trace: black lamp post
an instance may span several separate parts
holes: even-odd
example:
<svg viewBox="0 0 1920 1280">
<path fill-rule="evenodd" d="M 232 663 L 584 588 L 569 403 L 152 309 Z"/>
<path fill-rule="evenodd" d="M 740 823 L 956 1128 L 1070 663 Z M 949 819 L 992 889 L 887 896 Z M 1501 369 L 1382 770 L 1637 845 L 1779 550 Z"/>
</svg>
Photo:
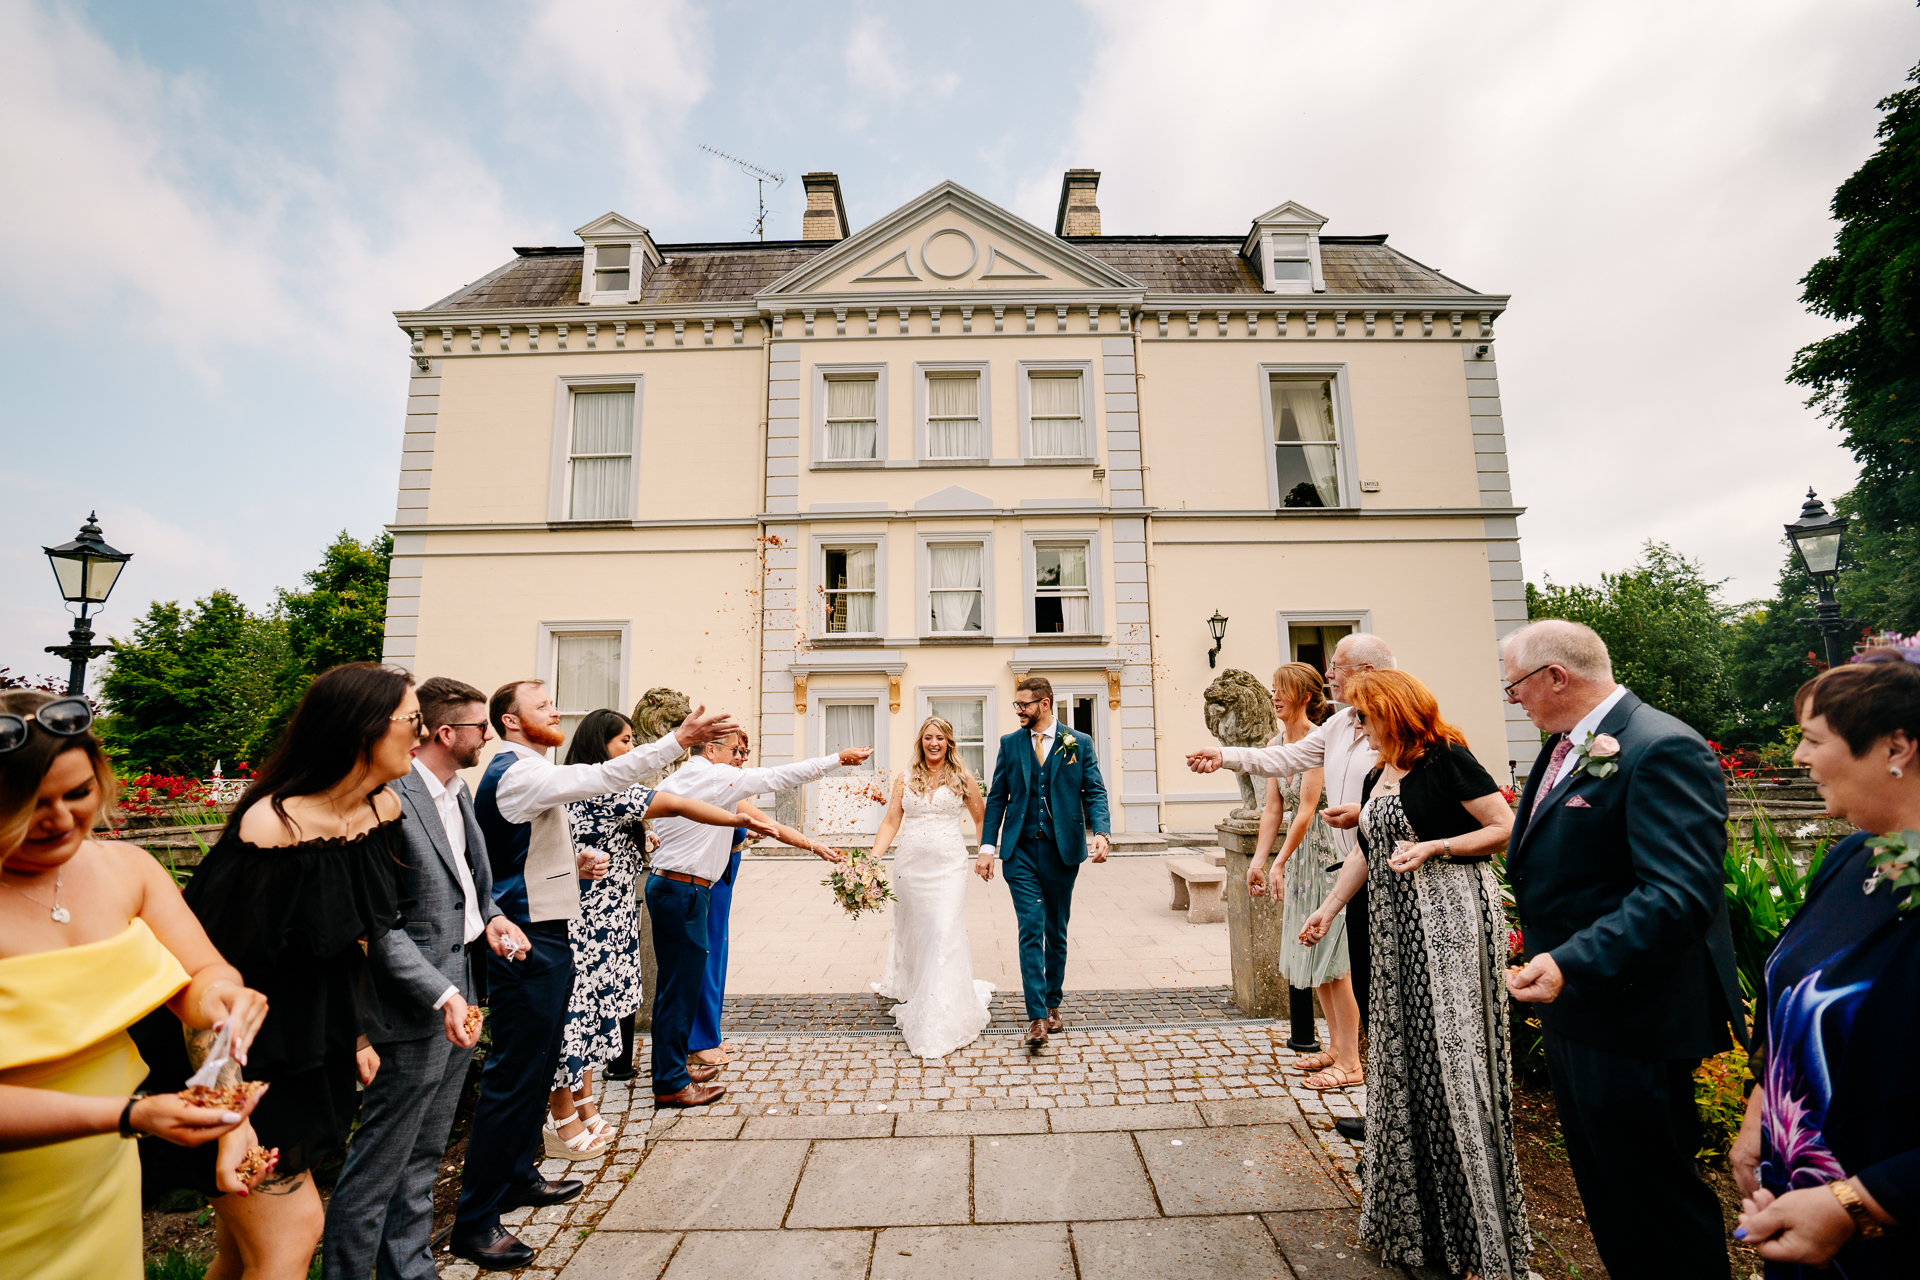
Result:
<svg viewBox="0 0 1920 1280">
<path fill-rule="evenodd" d="M 1826 662 L 1831 669 L 1846 660 L 1840 639 L 1864 626 L 1864 620 L 1843 618 L 1834 595 L 1834 586 L 1848 519 L 1844 516 L 1831 516 L 1810 488 L 1799 519 L 1784 527 L 1797 555 L 1813 582 L 1817 594 L 1816 615 L 1813 619 L 1797 619 L 1796 623 L 1817 630 L 1823 637 Z"/>
<path fill-rule="evenodd" d="M 88 615 L 89 608 L 105 602 L 130 554 L 117 551 L 102 540 L 96 513 L 92 513 L 75 540 L 56 547 L 43 548 L 54 571 L 64 599 L 81 607 L 67 646 L 47 646 L 46 652 L 67 658 L 71 664 L 67 695 L 82 695 L 87 662 L 109 651 L 109 646 L 93 645 L 93 630 Z"/>
<path fill-rule="evenodd" d="M 1214 668 L 1217 656 L 1222 646 L 1224 635 L 1229 619 L 1216 610 L 1208 621 L 1208 625 L 1214 642 L 1209 654 L 1209 667 Z"/>
</svg>

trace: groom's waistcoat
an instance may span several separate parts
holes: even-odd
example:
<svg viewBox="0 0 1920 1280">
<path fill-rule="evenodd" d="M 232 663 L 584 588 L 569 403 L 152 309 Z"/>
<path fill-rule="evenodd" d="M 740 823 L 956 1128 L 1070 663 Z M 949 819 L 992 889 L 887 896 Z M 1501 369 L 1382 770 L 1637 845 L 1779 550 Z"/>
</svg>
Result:
<svg viewBox="0 0 1920 1280">
<path fill-rule="evenodd" d="M 1054 750 L 1049 752 L 1044 762 L 1036 766 L 1030 800 L 1025 810 L 1023 826 L 1018 844 L 1031 844 L 1058 852 L 1054 834 L 1054 825 L 1048 786 L 1054 761 L 1058 753 L 1057 740 Z"/>
</svg>

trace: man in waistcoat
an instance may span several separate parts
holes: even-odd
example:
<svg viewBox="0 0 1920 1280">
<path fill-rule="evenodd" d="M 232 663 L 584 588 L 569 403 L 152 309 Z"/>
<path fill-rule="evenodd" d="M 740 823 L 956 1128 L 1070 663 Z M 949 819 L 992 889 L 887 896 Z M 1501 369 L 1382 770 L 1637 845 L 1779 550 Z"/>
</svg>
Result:
<svg viewBox="0 0 1920 1280">
<path fill-rule="evenodd" d="M 561 1050 L 574 973 L 567 924 L 580 916 L 578 880 L 606 874 L 605 854 L 575 852 L 565 807 L 571 801 L 623 791 L 693 747 L 737 731 L 732 719 L 697 708 L 675 732 L 601 764 L 556 766 L 544 754 L 564 741 L 558 711 L 542 680 L 519 680 L 500 687 L 488 702 L 489 719 L 504 745 L 490 760 L 475 797 L 475 812 L 486 841 L 498 907 L 525 933 L 532 951 L 515 962 L 488 955 L 492 1042 L 472 1120 L 459 1204 L 450 1242 L 452 1252 L 487 1270 L 514 1270 L 532 1261 L 534 1251 L 500 1226 L 499 1215 L 516 1207 L 558 1204 L 581 1194 L 581 1181 L 547 1181 L 537 1169 L 541 1125 Z"/>
</svg>

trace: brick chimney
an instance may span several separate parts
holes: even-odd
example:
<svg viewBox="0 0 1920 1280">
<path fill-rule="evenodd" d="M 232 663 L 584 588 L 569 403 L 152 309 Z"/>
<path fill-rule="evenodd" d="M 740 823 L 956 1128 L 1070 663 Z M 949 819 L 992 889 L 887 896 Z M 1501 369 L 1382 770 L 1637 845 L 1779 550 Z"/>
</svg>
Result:
<svg viewBox="0 0 1920 1280">
<path fill-rule="evenodd" d="M 1102 235 L 1100 212 L 1095 199 L 1100 172 L 1092 169 L 1070 169 L 1064 173 L 1056 224 L 1055 235 L 1066 237 Z"/>
<path fill-rule="evenodd" d="M 838 176 L 831 172 L 814 172 L 802 175 L 807 197 L 807 206 L 803 219 L 803 241 L 838 241 L 850 235 Z"/>
</svg>

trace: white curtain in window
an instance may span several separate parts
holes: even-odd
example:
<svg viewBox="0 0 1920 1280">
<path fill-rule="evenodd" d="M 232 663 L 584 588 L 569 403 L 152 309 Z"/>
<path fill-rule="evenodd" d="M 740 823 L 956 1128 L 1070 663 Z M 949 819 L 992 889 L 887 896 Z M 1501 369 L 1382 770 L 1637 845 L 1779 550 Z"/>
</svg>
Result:
<svg viewBox="0 0 1920 1280">
<path fill-rule="evenodd" d="M 930 592 L 933 630 L 945 632 L 978 631 L 982 628 L 981 603 L 983 549 L 980 545 L 929 546 Z"/>
<path fill-rule="evenodd" d="M 930 376 L 927 381 L 928 405 L 928 456 L 934 458 L 970 458 L 983 456 L 979 435 L 978 406 L 978 374 L 969 374 L 964 376 Z"/>
<path fill-rule="evenodd" d="M 875 709 L 872 704 L 830 704 L 824 707 L 824 741 L 825 754 L 834 754 L 850 748 L 869 747 L 875 745 L 874 733 Z M 870 772 L 874 771 L 874 760 L 871 756 L 859 767 L 859 771 Z"/>
<path fill-rule="evenodd" d="M 631 516 L 634 391 L 628 388 L 615 391 L 575 393 L 571 449 L 571 486 L 569 514 L 574 519 L 622 519 Z"/>
<path fill-rule="evenodd" d="M 843 553 L 845 557 L 846 631 L 856 633 L 867 633 L 875 630 L 875 547 L 849 548 Z M 830 584 L 830 588 L 843 584 Z"/>
<path fill-rule="evenodd" d="M 1083 545 L 1035 547 L 1036 585 L 1040 598 L 1058 598 L 1060 605 L 1062 631 L 1070 633 L 1085 633 L 1091 630 L 1087 572 L 1087 548 Z"/>
<path fill-rule="evenodd" d="M 1329 382 L 1276 381 L 1272 383 L 1273 415 L 1276 441 L 1286 443 L 1298 440 L 1308 445 L 1303 450 L 1310 477 L 1324 506 L 1337 506 L 1339 499 L 1336 448 L 1312 446 L 1319 441 L 1331 446 L 1336 438 Z"/>
<path fill-rule="evenodd" d="M 618 708 L 621 653 L 619 635 L 559 635 L 555 637 L 556 659 L 553 694 L 556 706 L 562 711 L 562 731 L 569 742 L 576 726 L 587 712 L 604 707 Z"/>
<path fill-rule="evenodd" d="M 1033 457 L 1082 457 L 1088 455 L 1081 413 L 1081 380 L 1078 374 L 1066 376 L 1044 376 L 1036 374 L 1029 378 Z"/>
<path fill-rule="evenodd" d="M 877 378 L 846 378 L 827 380 L 827 457 L 831 460 L 868 460 L 877 458 Z"/>
<path fill-rule="evenodd" d="M 929 710 L 931 714 L 945 718 L 953 725 L 958 753 L 978 779 L 983 776 L 984 770 L 984 701 L 978 698 L 929 698 Z"/>
</svg>

